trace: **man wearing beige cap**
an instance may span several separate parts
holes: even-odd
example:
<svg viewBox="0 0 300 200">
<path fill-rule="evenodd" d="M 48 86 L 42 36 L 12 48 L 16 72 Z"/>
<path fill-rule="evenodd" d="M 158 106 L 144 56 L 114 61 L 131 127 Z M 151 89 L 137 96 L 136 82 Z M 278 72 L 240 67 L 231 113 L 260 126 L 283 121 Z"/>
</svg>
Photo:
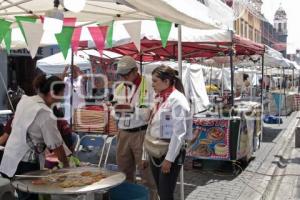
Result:
<svg viewBox="0 0 300 200">
<path fill-rule="evenodd" d="M 129 56 L 124 56 L 119 60 L 117 67 L 117 73 L 121 78 L 122 82 L 114 89 L 114 99 L 117 103 L 115 106 L 115 111 L 118 122 L 118 126 L 120 130 L 117 139 L 117 163 L 120 170 L 126 174 L 126 181 L 135 182 L 135 177 L 136 167 L 141 163 L 143 151 L 143 144 L 150 112 L 150 105 L 152 102 L 154 93 L 151 84 L 151 77 L 148 78 L 139 74 L 137 65 L 134 59 Z M 145 169 L 141 167 L 138 169 L 140 170 L 143 184 L 149 187 L 151 199 L 156 199 L 156 190 L 154 181 L 149 167 Z"/>
</svg>

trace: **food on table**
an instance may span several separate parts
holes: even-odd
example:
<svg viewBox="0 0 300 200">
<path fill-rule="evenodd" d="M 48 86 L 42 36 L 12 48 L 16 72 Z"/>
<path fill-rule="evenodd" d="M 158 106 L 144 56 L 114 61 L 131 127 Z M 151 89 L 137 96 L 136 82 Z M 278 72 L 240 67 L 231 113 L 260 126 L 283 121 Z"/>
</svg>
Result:
<svg viewBox="0 0 300 200">
<path fill-rule="evenodd" d="M 80 174 L 82 176 L 91 176 L 93 173 L 90 171 L 85 171 Z"/>
<path fill-rule="evenodd" d="M 72 173 L 60 173 L 50 174 L 50 176 L 46 178 L 38 179 L 32 181 L 33 186 L 34 185 L 40 185 L 53 184 L 58 186 L 62 188 L 79 187 L 90 185 L 99 181 L 107 177 L 104 174 L 98 171 L 82 171 L 84 172 Z"/>
<path fill-rule="evenodd" d="M 43 185 L 47 184 L 47 181 L 43 179 L 36 179 L 32 181 L 32 184 L 35 185 Z"/>
</svg>

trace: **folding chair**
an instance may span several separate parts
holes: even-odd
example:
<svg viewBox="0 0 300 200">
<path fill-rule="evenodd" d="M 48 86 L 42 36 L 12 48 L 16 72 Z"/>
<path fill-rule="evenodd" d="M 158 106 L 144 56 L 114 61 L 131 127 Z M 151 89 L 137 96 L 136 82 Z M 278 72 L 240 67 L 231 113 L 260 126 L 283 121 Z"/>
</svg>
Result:
<svg viewBox="0 0 300 200">
<path fill-rule="evenodd" d="M 102 159 L 104 155 L 105 148 L 107 148 L 104 162 L 103 166 L 105 169 L 107 165 L 107 161 L 110 153 L 112 142 L 113 144 L 113 140 L 117 137 L 115 136 L 108 136 L 105 141 L 105 145 L 104 143 L 103 148 L 101 156 L 99 160 L 98 166 L 101 167 Z"/>
<path fill-rule="evenodd" d="M 79 154 L 84 148 L 88 148 L 86 149 L 91 150 L 90 147 L 93 147 L 100 148 L 100 157 L 99 162 L 101 162 L 103 158 L 105 148 L 106 144 L 107 135 L 98 135 L 84 134 L 84 135 L 80 137 L 79 142 L 80 143 L 76 146 L 75 151 L 76 155 L 80 157 Z M 96 164 L 95 162 L 94 164 Z"/>
</svg>

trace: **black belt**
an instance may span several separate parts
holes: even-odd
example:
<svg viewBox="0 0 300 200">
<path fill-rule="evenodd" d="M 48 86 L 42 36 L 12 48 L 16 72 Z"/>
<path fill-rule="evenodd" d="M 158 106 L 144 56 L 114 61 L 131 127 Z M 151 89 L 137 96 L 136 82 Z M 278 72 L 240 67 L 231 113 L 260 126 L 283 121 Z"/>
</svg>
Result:
<svg viewBox="0 0 300 200">
<path fill-rule="evenodd" d="M 142 126 L 130 129 L 124 129 L 124 131 L 131 132 L 136 132 L 144 130 L 146 130 L 148 125 L 143 125 L 145 126 Z"/>
</svg>

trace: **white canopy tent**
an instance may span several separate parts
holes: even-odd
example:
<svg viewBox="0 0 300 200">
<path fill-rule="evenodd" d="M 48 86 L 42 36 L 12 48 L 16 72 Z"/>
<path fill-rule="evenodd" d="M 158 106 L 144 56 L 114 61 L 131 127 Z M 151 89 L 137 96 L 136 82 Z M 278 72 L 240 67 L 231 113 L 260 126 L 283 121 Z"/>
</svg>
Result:
<svg viewBox="0 0 300 200">
<path fill-rule="evenodd" d="M 157 16 L 182 25 L 190 27 L 203 29 L 204 24 L 199 23 L 198 21 L 207 22 L 215 27 L 227 29 L 233 29 L 233 25 L 234 17 L 232 9 L 220 0 L 209 0 L 201 2 L 202 1 L 188 0 L 183 1 L 181 0 L 153 0 L 149 1 L 131 0 L 126 0 L 127 4 L 128 3 L 138 10 L 142 11 L 150 15 Z M 185 13 L 189 13 L 190 19 L 186 18 Z M 209 29 L 214 27 L 208 27 L 204 29 Z M 178 13 L 181 13 L 179 18 Z"/>
<path fill-rule="evenodd" d="M 63 71 L 66 65 L 71 65 L 71 51 L 69 51 L 66 59 L 65 60 L 61 52 L 48 57 L 38 60 L 36 64 L 37 67 L 47 74 L 61 74 Z M 95 50 L 82 50 L 77 52 L 77 55 L 74 55 L 74 64 L 78 66 L 79 67 L 81 71 L 87 71 L 91 72 L 91 64 L 89 60 L 89 55 L 98 56 L 99 56 L 99 53 Z M 112 52 L 106 51 L 104 51 L 103 54 L 102 58 L 110 59 L 112 58 L 114 59 L 120 57 L 121 55 Z"/>
<path fill-rule="evenodd" d="M 219 0 L 209 0 L 205 5 L 196 0 L 190 0 L 183 2 L 179 0 L 162 0 L 148 1 L 114 0 L 87 0 L 85 7 L 80 13 L 73 13 L 69 11 L 64 11 L 64 17 L 75 17 L 82 22 L 99 22 L 103 23 L 112 21 L 113 20 L 132 20 L 153 19 L 153 16 L 160 17 L 166 20 L 191 27 L 202 29 L 207 29 L 220 28 L 224 20 L 224 16 L 231 16 L 233 21 L 233 12 L 224 2 L 218 3 Z M 53 8 L 53 1 L 49 0 L 12 0 L 8 1 L 2 1 L 0 8 L 0 15 L 6 19 L 10 20 L 14 20 L 14 16 L 19 15 L 24 15 L 33 14 L 38 16 L 40 15 L 44 15 L 46 11 Z M 217 15 L 217 13 L 225 13 L 221 16 Z M 62 10 L 62 6 L 58 7 Z M 227 17 L 228 21 L 231 18 Z"/>
</svg>

